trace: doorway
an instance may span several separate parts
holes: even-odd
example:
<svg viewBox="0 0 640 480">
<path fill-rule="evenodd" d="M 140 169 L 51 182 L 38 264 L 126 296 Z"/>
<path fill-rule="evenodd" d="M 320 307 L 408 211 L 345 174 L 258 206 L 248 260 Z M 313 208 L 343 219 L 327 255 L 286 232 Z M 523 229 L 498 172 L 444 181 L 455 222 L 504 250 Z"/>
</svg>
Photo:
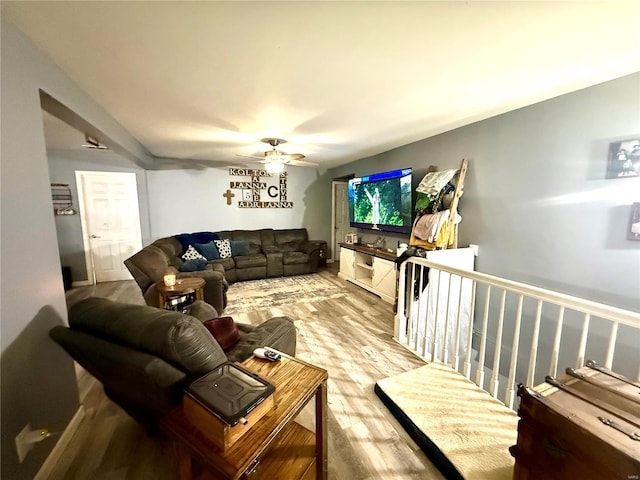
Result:
<svg viewBox="0 0 640 480">
<path fill-rule="evenodd" d="M 346 234 L 350 232 L 348 201 L 348 183 L 345 181 L 332 181 L 333 196 L 332 207 L 332 221 L 333 225 L 332 232 L 332 257 L 333 261 L 339 261 L 340 255 L 340 243 L 344 242 Z"/>
<path fill-rule="evenodd" d="M 123 261 L 142 248 L 136 173 L 85 171 L 76 171 L 76 178 L 88 279 L 93 279 L 93 283 L 124 280 L 128 280 L 132 278 Z"/>
</svg>

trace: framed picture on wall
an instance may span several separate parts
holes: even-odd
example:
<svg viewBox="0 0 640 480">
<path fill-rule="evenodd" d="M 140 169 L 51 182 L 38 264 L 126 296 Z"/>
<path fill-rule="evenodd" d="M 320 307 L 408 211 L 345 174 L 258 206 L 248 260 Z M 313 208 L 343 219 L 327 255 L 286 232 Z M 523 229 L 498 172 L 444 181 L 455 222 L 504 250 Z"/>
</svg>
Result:
<svg viewBox="0 0 640 480">
<path fill-rule="evenodd" d="M 640 201 L 632 204 L 630 223 L 629 230 L 627 236 L 628 239 L 633 240 L 640 240 Z"/>
<path fill-rule="evenodd" d="M 617 178 L 633 177 L 640 176 L 640 138 L 635 138 L 611 143 L 609 149 L 606 179 Z"/>
</svg>

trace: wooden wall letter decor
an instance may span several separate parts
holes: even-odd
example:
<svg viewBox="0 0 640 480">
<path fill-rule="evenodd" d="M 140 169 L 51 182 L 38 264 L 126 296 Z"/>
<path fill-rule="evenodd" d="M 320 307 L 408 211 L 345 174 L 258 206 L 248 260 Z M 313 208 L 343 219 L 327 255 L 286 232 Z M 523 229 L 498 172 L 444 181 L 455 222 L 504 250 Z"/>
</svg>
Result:
<svg viewBox="0 0 640 480">
<path fill-rule="evenodd" d="M 282 172 L 276 175 L 269 173 L 265 170 L 237 168 L 229 168 L 229 175 L 250 177 L 250 181 L 230 181 L 230 189 L 239 189 L 242 191 L 240 196 L 241 200 L 236 203 L 241 208 L 293 208 L 293 202 L 287 200 L 287 172 Z M 231 204 L 231 197 L 236 195 L 230 193 L 229 189 L 224 195 L 227 199 L 228 204 Z M 266 182 L 273 177 L 277 177 L 277 182 Z M 269 199 L 268 201 L 260 195 L 266 195 Z"/>
</svg>

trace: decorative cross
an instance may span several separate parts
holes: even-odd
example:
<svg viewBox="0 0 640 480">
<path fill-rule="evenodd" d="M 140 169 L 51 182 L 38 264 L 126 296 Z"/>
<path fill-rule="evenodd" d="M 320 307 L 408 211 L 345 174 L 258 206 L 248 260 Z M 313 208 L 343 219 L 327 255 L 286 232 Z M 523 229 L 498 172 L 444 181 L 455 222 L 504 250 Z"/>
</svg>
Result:
<svg viewBox="0 0 640 480">
<path fill-rule="evenodd" d="M 231 205 L 232 203 L 232 198 L 235 197 L 235 194 L 230 191 L 232 190 L 228 189 L 227 188 L 226 193 L 223 194 L 223 197 L 225 197 L 227 201 L 227 205 Z"/>
</svg>

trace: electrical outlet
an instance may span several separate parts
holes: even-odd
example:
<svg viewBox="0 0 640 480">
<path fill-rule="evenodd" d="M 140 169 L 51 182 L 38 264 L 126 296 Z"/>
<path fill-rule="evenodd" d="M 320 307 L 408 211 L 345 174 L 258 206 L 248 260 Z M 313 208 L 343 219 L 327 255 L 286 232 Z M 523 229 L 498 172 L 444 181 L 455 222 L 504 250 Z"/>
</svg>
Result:
<svg viewBox="0 0 640 480">
<path fill-rule="evenodd" d="M 28 435 L 31 431 L 30 424 L 27 424 L 22 430 L 15 438 L 15 442 L 17 450 L 19 462 L 22 463 L 24 460 L 27 454 L 33 447 L 33 443 L 26 440 Z"/>
</svg>

